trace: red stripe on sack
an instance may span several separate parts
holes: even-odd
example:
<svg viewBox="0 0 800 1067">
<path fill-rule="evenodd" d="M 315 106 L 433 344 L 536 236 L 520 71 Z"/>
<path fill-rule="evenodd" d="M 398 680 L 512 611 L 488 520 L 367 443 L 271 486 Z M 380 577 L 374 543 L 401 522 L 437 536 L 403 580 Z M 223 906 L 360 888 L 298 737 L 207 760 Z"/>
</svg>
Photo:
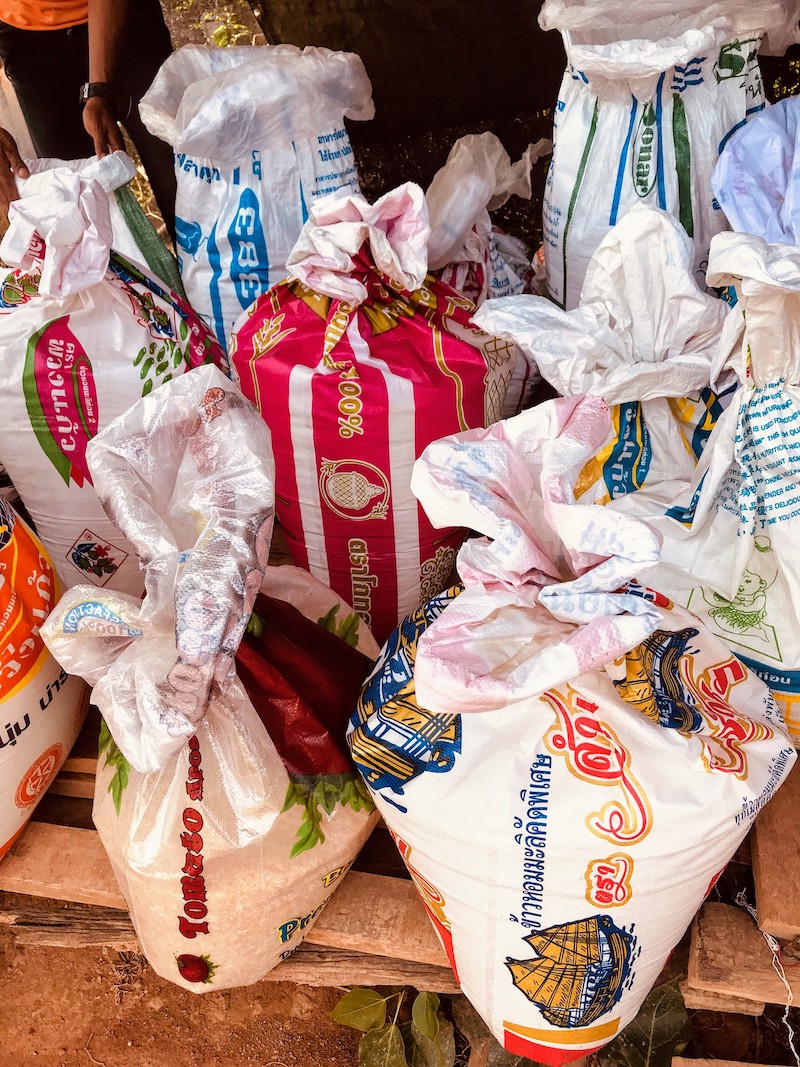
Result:
<svg viewBox="0 0 800 1067">
<path fill-rule="evenodd" d="M 437 303 L 431 322 L 423 318 L 426 337 L 420 337 L 418 348 L 425 353 L 422 363 L 426 373 L 415 375 L 415 436 L 417 457 L 421 455 L 429 444 L 445 436 L 484 425 L 486 363 L 481 350 L 469 342 L 475 340 L 475 330 L 469 322 L 469 313 L 451 300 L 451 288 L 437 281 L 430 285 L 428 291 Z M 457 551 L 465 539 L 466 531 L 460 527 L 435 528 L 429 521 L 421 505 L 417 505 L 420 543 L 420 600 L 425 601 L 446 587 L 450 581 Z M 449 327 L 457 331 L 454 337 L 449 331 Z"/>
<path fill-rule="evenodd" d="M 552 1067 L 558 1067 L 589 1056 L 603 1048 L 602 1044 L 592 1048 L 556 1047 L 540 1044 L 509 1031 L 505 1029 L 503 1046 L 505 1050 L 514 1055 L 524 1057 Z"/>
</svg>

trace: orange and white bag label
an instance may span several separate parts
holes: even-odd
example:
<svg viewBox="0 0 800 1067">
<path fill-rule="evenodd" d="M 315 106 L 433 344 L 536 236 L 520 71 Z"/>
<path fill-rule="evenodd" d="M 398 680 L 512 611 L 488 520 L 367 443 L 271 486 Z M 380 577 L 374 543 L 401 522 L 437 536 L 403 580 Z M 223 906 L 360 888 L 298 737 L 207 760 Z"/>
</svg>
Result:
<svg viewBox="0 0 800 1067">
<path fill-rule="evenodd" d="M 0 857 L 7 851 L 24 826 L 45 790 L 49 787 L 68 754 L 81 727 L 86 707 L 86 687 L 81 680 L 67 676 L 46 648 L 39 631 L 60 593 L 57 576 L 43 546 L 8 504 L 0 498 Z"/>
</svg>

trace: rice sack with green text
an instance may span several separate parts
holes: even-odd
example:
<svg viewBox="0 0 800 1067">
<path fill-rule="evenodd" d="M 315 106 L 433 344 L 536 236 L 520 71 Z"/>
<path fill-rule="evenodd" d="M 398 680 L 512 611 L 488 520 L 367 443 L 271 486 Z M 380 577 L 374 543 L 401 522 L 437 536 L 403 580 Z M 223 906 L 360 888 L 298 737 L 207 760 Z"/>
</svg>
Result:
<svg viewBox="0 0 800 1067">
<path fill-rule="evenodd" d="M 133 548 L 108 519 L 94 489 L 85 453 L 91 439 L 134 402 L 193 366 L 224 357 L 204 324 L 179 295 L 112 251 L 112 228 L 108 195 L 98 181 L 64 167 L 31 176 L 10 210 L 10 225 L 0 245 L 0 258 L 13 268 L 0 289 L 0 393 L 6 417 L 0 423 L 0 460 L 34 521 L 62 582 L 68 587 L 81 580 L 138 595 L 144 587 Z"/>
<path fill-rule="evenodd" d="M 334 892 L 375 824 L 374 806 L 348 758 L 344 727 L 378 648 L 366 627 L 343 601 L 306 572 L 290 567 L 267 567 L 274 512 L 274 486 L 269 433 L 256 411 L 218 369 L 199 368 L 138 402 L 89 445 L 89 463 L 104 504 L 135 547 L 145 568 L 145 600 L 83 585 L 63 596 L 42 632 L 62 666 L 88 679 L 103 719 L 93 817 L 126 900 L 143 951 L 158 975 L 200 993 L 255 982 L 298 946 Z"/>
<path fill-rule="evenodd" d="M 645 523 L 605 507 L 575 502 L 575 484 L 586 463 L 613 435 L 608 408 L 598 397 L 556 399 L 495 426 L 448 437 L 430 445 L 415 468 L 413 487 L 434 524 L 460 523 L 484 535 L 465 543 L 457 560 L 463 591 L 451 588 L 408 617 L 389 640 L 362 691 L 348 737 L 352 755 L 398 845 L 463 991 L 507 1052 L 555 1066 L 585 1057 L 611 1040 L 633 1019 L 671 952 L 762 807 L 786 778 L 796 755 L 770 690 L 696 618 L 644 583 L 659 557 L 658 537 Z"/>
<path fill-rule="evenodd" d="M 673 214 L 693 240 L 696 278 L 702 285 L 711 237 L 728 226 L 711 192 L 711 175 L 727 140 L 766 105 L 758 49 L 780 55 L 798 38 L 799 0 L 607 0 L 545 0 L 538 20 L 543 29 L 561 31 L 568 60 L 555 110 L 554 153 L 545 188 L 543 234 L 547 290 L 561 308 L 576 308 L 589 260 L 605 234 L 634 204 L 643 202 Z"/>
<path fill-rule="evenodd" d="M 519 354 L 512 344 L 492 338 L 471 323 L 474 305 L 461 294 L 426 273 L 430 228 L 423 190 L 409 182 L 370 205 L 362 196 L 329 197 L 316 204 L 289 261 L 290 278 L 264 293 L 236 325 L 231 364 L 245 394 L 255 402 L 271 430 L 275 454 L 277 512 L 294 564 L 308 569 L 350 603 L 382 641 L 404 615 L 447 585 L 464 529 L 433 529 L 409 488 L 413 463 L 427 445 L 442 434 L 489 424 L 501 416 L 503 402 Z"/>
<path fill-rule="evenodd" d="M 795 741 L 800 744 L 800 583 L 794 561 L 800 526 L 800 247 L 786 243 L 771 244 L 751 234 L 724 233 L 712 240 L 708 274 L 713 284 L 735 288 L 739 300 L 732 312 L 742 319 L 743 333 L 728 362 L 742 385 L 717 423 L 691 483 L 660 519 L 647 516 L 663 538 L 662 560 L 653 578 L 661 590 L 699 617 L 707 628 L 770 686 Z"/>
</svg>

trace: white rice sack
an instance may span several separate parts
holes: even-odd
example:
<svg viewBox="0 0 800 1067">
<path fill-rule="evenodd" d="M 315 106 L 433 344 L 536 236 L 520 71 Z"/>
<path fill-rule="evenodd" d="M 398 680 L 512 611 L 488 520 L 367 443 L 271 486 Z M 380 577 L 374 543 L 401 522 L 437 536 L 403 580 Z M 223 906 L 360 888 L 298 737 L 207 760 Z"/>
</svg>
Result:
<svg viewBox="0 0 800 1067">
<path fill-rule="evenodd" d="M 140 596 L 144 582 L 132 547 L 108 518 L 97 497 L 86 457 L 90 440 L 134 402 L 190 368 L 223 356 L 203 322 L 180 296 L 112 250 L 114 231 L 107 188 L 81 171 L 65 166 L 30 176 L 19 199 L 10 206 L 10 225 L 0 245 L 1 259 L 14 268 L 0 284 L 0 396 L 6 416 L 0 423 L 0 460 L 35 523 L 63 584 L 68 587 L 81 580 Z"/>
<path fill-rule="evenodd" d="M 548 292 L 563 309 L 576 307 L 589 260 L 605 234 L 634 203 L 644 202 L 675 215 L 695 244 L 694 269 L 702 285 L 711 237 L 727 226 L 710 190 L 711 174 L 728 139 L 766 105 L 757 53 L 765 34 L 775 50 L 797 40 L 798 0 L 737 0 L 707 4 L 704 0 L 547 0 L 540 13 L 541 27 L 561 31 L 568 60 L 556 107 L 554 150 L 544 198 L 544 244 Z"/>
<path fill-rule="evenodd" d="M 604 401 L 589 397 L 556 400 L 485 430 L 462 433 L 430 445 L 415 468 L 414 489 L 434 522 L 460 522 L 485 535 L 464 544 L 457 566 L 465 588 L 442 594 L 408 618 L 391 637 L 363 690 L 348 736 L 354 759 L 401 851 L 463 990 L 506 1051 L 558 1066 L 596 1051 L 629 1024 L 697 909 L 763 806 L 785 778 L 796 757 L 779 712 L 766 686 L 692 615 L 638 581 L 659 558 L 658 537 L 643 523 L 605 507 L 575 503 L 574 484 L 586 461 L 612 434 Z"/>
<path fill-rule="evenodd" d="M 150 131 L 173 147 L 177 180 L 176 233 L 181 272 L 189 301 L 213 328 L 221 346 L 227 348 L 234 323 L 259 295 L 286 276 L 286 262 L 315 201 L 337 190 L 359 192 L 354 156 L 343 118 L 363 120 L 374 117 L 370 82 L 358 55 L 323 48 L 282 45 L 257 47 L 186 46 L 171 54 L 140 103 L 141 118 Z"/>
</svg>

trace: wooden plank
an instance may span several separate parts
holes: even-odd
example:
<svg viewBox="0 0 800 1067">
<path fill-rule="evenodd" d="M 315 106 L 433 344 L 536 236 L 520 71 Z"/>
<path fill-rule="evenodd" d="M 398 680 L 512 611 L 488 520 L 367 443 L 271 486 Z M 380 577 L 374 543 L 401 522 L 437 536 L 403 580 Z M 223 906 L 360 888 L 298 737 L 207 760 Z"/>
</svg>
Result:
<svg viewBox="0 0 800 1067">
<path fill-rule="evenodd" d="M 96 830 L 92 817 L 93 801 L 86 798 L 61 796 L 47 791 L 32 813 L 32 821 L 60 826 L 76 827 L 92 831 Z"/>
<path fill-rule="evenodd" d="M 7 925 L 13 929 L 18 943 L 62 948 L 107 947 L 120 951 L 140 951 L 138 940 L 128 913 L 124 911 L 72 903 L 68 904 L 48 898 L 44 899 L 2 892 L 0 896 L 0 924 Z"/>
<path fill-rule="evenodd" d="M 764 1002 L 750 1001 L 693 988 L 687 980 L 680 984 L 680 990 L 687 1008 L 693 1010 L 701 1010 L 757 1016 L 762 1014 L 766 1006 Z"/>
<path fill-rule="evenodd" d="M 371 954 L 401 958 L 427 964 L 446 965 L 446 957 L 412 882 L 408 881 L 351 871 L 305 939 L 309 942 L 342 949 L 351 949 Z"/>
<path fill-rule="evenodd" d="M 52 793 L 61 796 L 77 797 L 87 799 L 92 799 L 94 795 L 95 779 L 94 773 L 66 772 L 62 771 L 56 778 L 48 790 Z"/>
<path fill-rule="evenodd" d="M 100 717 L 99 710 L 95 706 L 90 705 L 84 725 L 62 769 L 62 773 L 75 773 L 95 775 L 97 767 L 97 757 Z"/>
<path fill-rule="evenodd" d="M 673 1067 L 754 1067 L 753 1063 L 745 1063 L 738 1061 L 698 1058 L 700 1059 L 693 1059 L 681 1057 L 673 1057 L 671 1063 Z M 758 1067 L 774 1067 L 774 1065 L 758 1065 Z"/>
<path fill-rule="evenodd" d="M 94 831 L 71 827 L 32 822 L 0 864 L 0 889 L 11 892 L 50 897 L 125 910 L 126 905 L 99 837 Z"/>
<path fill-rule="evenodd" d="M 786 781 L 760 813 L 754 826 L 752 856 L 756 898 L 756 908 L 761 929 L 777 937 L 791 939 L 800 935 L 800 897 L 796 889 L 800 884 L 800 822 L 797 817 L 800 806 L 800 761 L 793 766 Z"/>
<path fill-rule="evenodd" d="M 447 960 L 411 881 L 351 871 L 307 936 L 308 943 L 390 957 L 437 966 L 447 966 Z M 0 865 L 0 890 L 126 910 L 126 905 L 99 837 L 94 831 L 32 822 Z"/>
<path fill-rule="evenodd" d="M 409 985 L 419 989 L 440 993 L 457 993 L 462 992 L 450 969 L 417 962 L 341 950 L 314 945 L 306 941 L 288 958 L 266 976 L 264 981 L 287 981 L 315 986 L 344 986 Z"/>
<path fill-rule="evenodd" d="M 688 982 L 692 988 L 760 1003 L 787 1004 L 787 991 L 772 965 L 772 953 L 751 917 L 744 909 L 716 903 L 706 903 L 695 919 L 692 931 L 688 967 Z M 796 1002 L 800 996 L 800 976 L 790 968 L 785 972 Z"/>
<path fill-rule="evenodd" d="M 0 923 L 10 925 L 18 945 L 74 949 L 103 947 L 122 952 L 141 951 L 129 916 L 123 911 L 73 904 L 64 906 L 61 902 L 0 893 Z M 265 977 L 264 981 L 290 981 L 312 985 L 358 985 L 406 984 L 432 991 L 448 993 L 458 992 L 459 988 L 449 968 L 400 959 L 395 959 L 303 943 L 295 953 Z"/>
</svg>

